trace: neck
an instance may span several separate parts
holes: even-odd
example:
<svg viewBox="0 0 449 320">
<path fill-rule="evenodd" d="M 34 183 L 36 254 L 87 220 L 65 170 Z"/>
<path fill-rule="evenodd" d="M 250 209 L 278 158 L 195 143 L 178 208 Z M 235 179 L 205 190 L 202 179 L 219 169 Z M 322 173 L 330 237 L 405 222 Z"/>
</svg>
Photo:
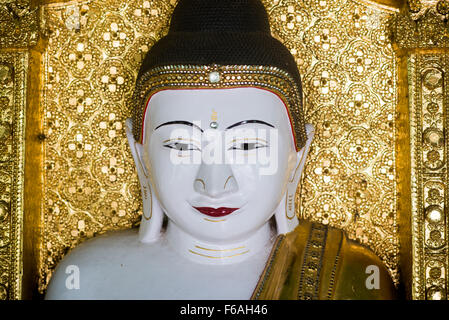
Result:
<svg viewBox="0 0 449 320">
<path fill-rule="evenodd" d="M 270 226 L 268 222 L 260 228 L 243 239 L 239 241 L 226 243 L 211 242 L 198 239 L 184 231 L 171 221 L 169 221 L 167 226 L 166 239 L 171 247 L 178 253 L 187 258 L 197 263 L 219 265 L 239 263 L 246 260 L 255 254 L 263 250 L 267 245 L 271 244 L 274 238 Z"/>
</svg>

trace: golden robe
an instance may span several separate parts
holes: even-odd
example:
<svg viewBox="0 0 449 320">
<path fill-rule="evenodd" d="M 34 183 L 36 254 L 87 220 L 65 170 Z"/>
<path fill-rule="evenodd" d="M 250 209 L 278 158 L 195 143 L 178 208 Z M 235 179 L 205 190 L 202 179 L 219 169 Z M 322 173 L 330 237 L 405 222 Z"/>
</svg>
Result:
<svg viewBox="0 0 449 320">
<path fill-rule="evenodd" d="M 345 233 L 341 230 L 317 223 L 301 220 L 299 224 L 295 230 L 285 235 L 280 235 L 277 239 L 270 254 L 269 259 L 251 299 L 268 300 L 274 299 L 327 300 L 360 300 L 395 299 L 396 291 L 390 276 L 382 261 L 370 250 L 354 241 L 348 239 Z M 368 266 L 378 266 L 379 288 L 370 288 L 366 284 L 373 273 L 369 271 Z"/>
</svg>

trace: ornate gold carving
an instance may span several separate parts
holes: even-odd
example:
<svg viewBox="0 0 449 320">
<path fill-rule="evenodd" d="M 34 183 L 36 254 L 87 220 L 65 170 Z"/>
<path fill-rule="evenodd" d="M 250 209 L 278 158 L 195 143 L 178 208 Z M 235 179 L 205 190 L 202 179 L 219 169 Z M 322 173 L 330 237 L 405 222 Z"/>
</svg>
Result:
<svg viewBox="0 0 449 320">
<path fill-rule="evenodd" d="M 431 10 L 443 16 L 448 15 L 449 13 L 449 2 L 446 0 L 408 0 L 407 2 L 409 10 L 415 21 L 420 17 L 426 13 L 426 11 Z"/>
<path fill-rule="evenodd" d="M 314 223 L 311 227 L 310 233 L 305 248 L 304 257 L 300 274 L 300 278 L 298 292 L 298 300 L 318 300 L 318 293 L 320 282 L 321 269 L 323 261 L 324 251 L 326 243 L 328 230 L 328 226 Z"/>
<path fill-rule="evenodd" d="M 270 276 L 274 261 L 280 248 L 285 240 L 285 235 L 281 233 L 276 239 L 271 251 L 263 272 L 262 271 L 263 278 L 259 279 L 259 282 L 252 295 L 251 300 L 258 300 L 262 292 L 266 282 L 269 277 Z"/>
<path fill-rule="evenodd" d="M 438 300 L 447 298 L 448 244 L 447 214 L 446 201 L 448 190 L 447 130 L 448 104 L 449 90 L 447 84 L 449 80 L 447 74 L 449 67 L 449 56 L 442 54 L 409 55 L 410 115 L 412 169 L 412 224 L 413 264 L 413 299 L 423 299 Z"/>
<path fill-rule="evenodd" d="M 124 130 L 124 120 L 131 115 L 127 107 L 142 58 L 154 42 L 166 32 L 170 16 L 176 1 L 150 0 L 119 1 L 115 0 L 93 0 L 47 5 L 43 8 L 48 45 L 44 53 L 44 72 L 45 176 L 40 273 L 40 290 L 44 291 L 53 269 L 66 252 L 88 237 L 115 229 L 128 228 L 138 223 L 141 213 L 139 188 Z M 395 114 L 397 81 L 395 56 L 388 39 L 387 23 L 394 13 L 378 6 L 351 0 L 339 1 L 276 0 L 264 2 L 268 10 L 273 34 L 287 45 L 297 61 L 304 82 L 306 121 L 315 125 L 316 137 L 310 152 L 301 189 L 295 197 L 303 209 L 298 215 L 345 229 L 351 237 L 371 247 L 384 261 L 397 282 L 398 249 L 395 171 Z"/>
<path fill-rule="evenodd" d="M 409 0 L 408 3 L 409 10 L 407 14 L 397 15 L 392 22 L 392 28 L 394 40 L 401 48 L 449 48 L 449 27 L 448 23 L 449 13 L 449 1 L 445 0 L 436 1 L 434 0 Z"/>
<path fill-rule="evenodd" d="M 447 117 L 447 83 L 449 38 L 447 0 L 408 0 L 408 11 L 396 16 L 392 21 L 392 35 L 400 57 L 402 86 L 408 85 L 408 95 L 406 88 L 402 88 L 400 109 L 409 113 L 409 123 L 401 122 L 402 130 L 407 132 L 400 137 L 403 143 L 410 143 L 410 158 L 402 157 L 401 161 L 409 164 L 399 165 L 406 169 L 410 168 L 410 177 L 399 177 L 402 192 L 412 193 L 404 196 L 410 204 L 400 203 L 409 213 L 402 212 L 401 226 L 405 233 L 411 229 L 411 240 L 401 237 L 402 247 L 401 252 L 406 261 L 402 261 L 402 268 L 411 287 L 408 297 L 415 299 L 447 299 L 447 270 L 448 266 L 446 202 L 447 192 L 447 149 L 446 145 Z M 399 148 L 407 151 L 407 146 Z M 411 255 L 407 251 L 411 251 Z"/>
<path fill-rule="evenodd" d="M 24 159 L 24 137 L 26 90 L 28 55 L 22 51 L 13 53 L 0 53 L 0 138 L 2 142 L 0 154 L 0 300 L 9 299 L 19 299 L 22 294 L 21 289 L 22 283 L 21 279 L 22 269 L 22 229 L 23 207 Z"/>
<path fill-rule="evenodd" d="M 39 21 L 38 8 L 31 8 L 31 0 L 0 0 L 0 25 L 2 26 L 0 30 L 0 48 L 15 47 L 27 47 L 37 43 L 39 32 Z"/>
</svg>

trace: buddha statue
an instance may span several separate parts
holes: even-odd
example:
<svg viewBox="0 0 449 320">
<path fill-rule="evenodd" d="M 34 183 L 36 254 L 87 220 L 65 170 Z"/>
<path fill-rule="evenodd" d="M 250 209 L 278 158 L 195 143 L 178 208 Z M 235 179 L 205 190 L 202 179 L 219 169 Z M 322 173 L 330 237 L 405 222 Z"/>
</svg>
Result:
<svg viewBox="0 0 449 320">
<path fill-rule="evenodd" d="M 145 58 L 139 73 L 133 99 L 133 117 L 126 122 L 126 131 L 142 190 L 143 214 L 139 230 L 112 232 L 86 241 L 71 251 L 59 264 L 48 287 L 46 299 L 391 299 L 395 297 L 395 290 L 388 272 L 379 258 L 367 248 L 347 238 L 343 231 L 322 224 L 297 219 L 295 197 L 314 134 L 313 126 L 305 124 L 302 102 L 301 80 L 294 58 L 283 44 L 271 36 L 267 13 L 260 0 L 180 0 L 173 14 L 168 34 L 154 45 Z M 73 278 L 72 270 L 77 270 L 77 285 L 67 285 Z M 376 270 L 376 279 L 371 283 L 369 270 Z"/>
</svg>

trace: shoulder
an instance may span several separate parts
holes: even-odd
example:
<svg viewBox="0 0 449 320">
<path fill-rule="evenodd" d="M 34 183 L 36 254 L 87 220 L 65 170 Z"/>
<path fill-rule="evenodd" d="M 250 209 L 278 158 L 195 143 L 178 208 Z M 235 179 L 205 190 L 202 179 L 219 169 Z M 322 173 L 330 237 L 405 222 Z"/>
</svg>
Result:
<svg viewBox="0 0 449 320">
<path fill-rule="evenodd" d="M 136 229 L 111 232 L 85 241 L 73 249 L 60 261 L 51 278 L 46 295 L 46 299 L 88 299 L 95 294 L 95 283 L 104 283 L 113 276 L 120 275 L 121 270 L 127 269 L 127 262 L 132 261 L 138 256 L 151 256 L 149 255 L 138 255 L 142 250 L 150 252 L 157 249 L 157 245 L 150 245 L 144 244 L 139 241 Z"/>
<path fill-rule="evenodd" d="M 68 252 L 66 256 L 60 262 L 57 269 L 72 264 L 85 267 L 92 266 L 102 262 L 102 260 L 115 254 L 128 250 L 131 248 L 139 246 L 139 243 L 136 229 L 128 229 L 130 230 L 114 231 L 86 240 Z"/>
<path fill-rule="evenodd" d="M 272 253 L 271 263 L 266 271 L 264 280 L 258 288 L 261 293 L 257 298 L 270 299 L 307 299 L 360 300 L 395 299 L 395 289 L 387 269 L 381 260 L 368 248 L 348 238 L 343 230 L 307 220 L 300 220 L 297 228 L 293 231 L 280 237 Z"/>
<path fill-rule="evenodd" d="M 341 229 L 315 222 L 301 220 L 295 236 L 296 247 L 304 246 L 304 261 L 316 261 L 315 265 L 321 265 L 320 269 L 315 271 L 321 273 L 320 280 L 321 298 L 327 298 L 341 300 L 349 299 L 360 300 L 394 299 L 396 296 L 396 291 L 388 270 L 385 265 L 377 255 L 367 247 L 359 243 L 348 238 L 346 232 Z"/>
<path fill-rule="evenodd" d="M 340 263 L 339 268 L 339 278 L 335 285 L 335 298 L 339 299 L 376 300 L 388 300 L 396 298 L 396 290 L 388 270 L 380 258 L 369 248 L 355 241 L 349 239 L 344 231 L 336 229 L 342 233 L 342 242 L 339 254 Z"/>
</svg>

